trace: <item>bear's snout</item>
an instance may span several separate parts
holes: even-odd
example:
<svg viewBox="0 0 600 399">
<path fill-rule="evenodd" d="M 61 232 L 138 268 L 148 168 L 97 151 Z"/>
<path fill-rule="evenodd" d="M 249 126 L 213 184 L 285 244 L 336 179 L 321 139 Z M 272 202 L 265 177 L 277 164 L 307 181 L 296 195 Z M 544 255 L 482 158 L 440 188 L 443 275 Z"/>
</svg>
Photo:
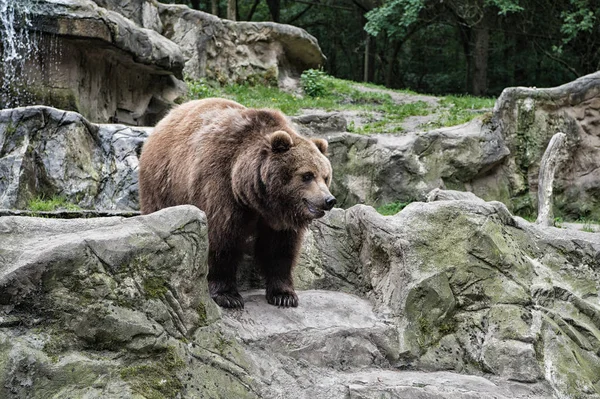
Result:
<svg viewBox="0 0 600 399">
<path fill-rule="evenodd" d="M 328 211 L 332 209 L 336 203 L 337 202 L 335 197 L 331 195 L 325 199 L 325 210 L 329 210 Z"/>
</svg>

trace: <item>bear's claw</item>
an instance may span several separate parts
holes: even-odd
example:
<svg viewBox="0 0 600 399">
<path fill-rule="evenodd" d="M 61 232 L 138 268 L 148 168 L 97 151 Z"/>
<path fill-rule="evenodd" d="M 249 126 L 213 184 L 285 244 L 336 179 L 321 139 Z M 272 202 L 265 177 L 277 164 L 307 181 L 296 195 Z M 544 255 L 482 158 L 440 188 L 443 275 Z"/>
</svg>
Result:
<svg viewBox="0 0 600 399">
<path fill-rule="evenodd" d="M 285 294 L 280 294 L 267 296 L 267 300 L 269 304 L 280 307 L 298 307 L 298 299 L 296 293 L 283 293 Z"/>
<path fill-rule="evenodd" d="M 244 309 L 244 301 L 239 293 L 235 292 L 236 293 L 218 293 L 211 296 L 214 301 L 220 306 L 224 308 L 240 309 Z"/>
</svg>

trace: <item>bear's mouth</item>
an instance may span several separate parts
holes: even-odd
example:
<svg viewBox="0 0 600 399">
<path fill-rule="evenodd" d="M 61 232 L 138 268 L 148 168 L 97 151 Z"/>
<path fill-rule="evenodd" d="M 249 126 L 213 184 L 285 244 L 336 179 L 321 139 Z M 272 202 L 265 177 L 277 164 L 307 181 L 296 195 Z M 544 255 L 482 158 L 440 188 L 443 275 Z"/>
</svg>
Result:
<svg viewBox="0 0 600 399">
<path fill-rule="evenodd" d="M 325 215 L 325 211 L 322 210 L 306 199 L 303 199 L 304 202 L 310 214 L 314 216 L 315 218 L 319 218 Z"/>
</svg>

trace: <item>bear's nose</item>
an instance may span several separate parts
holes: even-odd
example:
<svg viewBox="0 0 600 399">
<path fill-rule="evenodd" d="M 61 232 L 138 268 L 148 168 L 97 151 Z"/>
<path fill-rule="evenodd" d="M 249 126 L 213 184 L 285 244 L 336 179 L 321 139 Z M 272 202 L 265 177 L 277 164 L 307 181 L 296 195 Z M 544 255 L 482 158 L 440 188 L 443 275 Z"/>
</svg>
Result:
<svg viewBox="0 0 600 399">
<path fill-rule="evenodd" d="M 330 196 L 325 199 L 325 205 L 326 210 L 331 210 L 334 206 L 336 203 L 336 198 L 332 196 Z"/>
</svg>

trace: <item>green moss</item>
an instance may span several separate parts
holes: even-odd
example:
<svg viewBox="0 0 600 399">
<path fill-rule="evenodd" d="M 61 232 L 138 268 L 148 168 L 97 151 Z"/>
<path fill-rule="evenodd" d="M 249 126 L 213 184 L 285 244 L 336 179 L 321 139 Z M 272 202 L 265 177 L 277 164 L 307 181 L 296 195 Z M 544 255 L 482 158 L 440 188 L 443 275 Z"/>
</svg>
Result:
<svg viewBox="0 0 600 399">
<path fill-rule="evenodd" d="M 122 379 L 130 383 L 133 391 L 143 396 L 148 399 L 178 398 L 184 386 L 175 373 L 185 367 L 185 363 L 178 355 L 175 348 L 169 347 L 155 363 L 131 366 L 121 370 L 120 375 Z"/>
<path fill-rule="evenodd" d="M 143 280 L 143 287 L 146 297 L 151 299 L 155 299 L 160 298 L 166 293 L 168 289 L 164 280 L 160 278 L 156 277 L 149 277 Z"/>
<path fill-rule="evenodd" d="M 196 309 L 197 313 L 199 317 L 198 324 L 199 322 L 199 326 L 206 326 L 208 323 L 207 313 L 206 306 L 203 302 L 199 302 L 199 303 Z"/>
</svg>

